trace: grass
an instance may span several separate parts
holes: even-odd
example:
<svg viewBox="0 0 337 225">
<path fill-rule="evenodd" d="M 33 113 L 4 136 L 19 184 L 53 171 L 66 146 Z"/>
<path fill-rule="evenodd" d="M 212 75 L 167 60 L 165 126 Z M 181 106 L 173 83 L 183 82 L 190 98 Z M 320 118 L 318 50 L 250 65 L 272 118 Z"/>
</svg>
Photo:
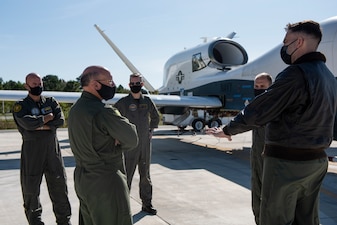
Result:
<svg viewBox="0 0 337 225">
<path fill-rule="evenodd" d="M 4 130 L 5 129 L 16 129 L 17 127 L 14 121 L 13 117 L 11 113 L 4 113 L 6 114 L 1 113 L 0 116 L 0 129 Z"/>
</svg>

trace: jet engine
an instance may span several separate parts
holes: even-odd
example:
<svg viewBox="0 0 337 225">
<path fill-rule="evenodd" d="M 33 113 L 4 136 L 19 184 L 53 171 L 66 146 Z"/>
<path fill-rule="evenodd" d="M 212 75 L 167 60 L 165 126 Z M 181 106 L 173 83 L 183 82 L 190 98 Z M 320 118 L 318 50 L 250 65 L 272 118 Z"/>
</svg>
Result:
<svg viewBox="0 0 337 225">
<path fill-rule="evenodd" d="M 244 48 L 239 44 L 227 38 L 219 38 L 209 42 L 201 44 L 193 48 L 185 50 L 172 56 L 165 64 L 164 69 L 163 86 L 159 89 L 159 93 L 166 94 L 179 94 L 179 90 L 183 89 L 186 90 L 193 88 L 201 84 L 196 83 L 197 78 L 205 77 L 208 74 L 215 74 L 215 69 L 220 70 L 229 70 L 233 67 L 246 64 L 248 60 L 248 55 Z"/>
<path fill-rule="evenodd" d="M 208 64 L 213 64 L 215 68 L 221 69 L 225 69 L 231 66 L 236 66 L 246 64 L 248 60 L 248 57 L 246 52 L 242 46 L 235 42 L 227 39 L 221 39 L 213 42 L 209 44 L 208 50 L 208 54 L 210 63 Z"/>
</svg>

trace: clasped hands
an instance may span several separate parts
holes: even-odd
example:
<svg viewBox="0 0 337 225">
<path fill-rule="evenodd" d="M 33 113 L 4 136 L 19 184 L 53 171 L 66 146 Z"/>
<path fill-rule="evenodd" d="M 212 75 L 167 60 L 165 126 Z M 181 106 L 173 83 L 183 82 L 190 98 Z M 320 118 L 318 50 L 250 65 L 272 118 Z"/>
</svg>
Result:
<svg viewBox="0 0 337 225">
<path fill-rule="evenodd" d="M 226 135 L 221 128 L 217 127 L 214 127 L 206 129 L 206 134 L 216 136 L 214 137 L 223 138 L 227 138 L 230 142 L 232 139 L 230 135 Z"/>
</svg>

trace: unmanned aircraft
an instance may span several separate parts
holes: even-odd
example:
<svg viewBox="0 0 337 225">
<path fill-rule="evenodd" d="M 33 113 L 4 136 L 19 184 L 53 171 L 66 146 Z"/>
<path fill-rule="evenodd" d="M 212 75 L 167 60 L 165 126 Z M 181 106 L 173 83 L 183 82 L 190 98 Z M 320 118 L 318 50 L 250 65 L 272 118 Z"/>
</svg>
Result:
<svg viewBox="0 0 337 225">
<path fill-rule="evenodd" d="M 191 125 L 197 131 L 202 130 L 206 125 L 211 126 L 221 126 L 223 119 L 234 115 L 241 110 L 254 98 L 253 87 L 253 82 L 254 78 L 258 73 L 265 72 L 271 74 L 273 78 L 287 66 L 280 58 L 280 50 L 283 44 L 281 43 L 260 57 L 248 63 L 248 55 L 245 49 L 237 42 L 233 41 L 234 33 L 232 33 L 226 37 L 214 39 L 203 43 L 193 48 L 182 51 L 172 56 L 164 65 L 163 80 L 163 85 L 158 90 L 158 95 L 148 94 L 157 106 L 163 115 L 164 123 L 170 123 L 182 128 Z M 318 51 L 322 52 L 326 56 L 327 60 L 326 64 L 335 76 L 337 76 L 337 60 L 336 56 L 337 48 L 337 16 L 326 19 L 320 23 L 322 29 L 323 35 Z M 139 72 L 117 47 L 96 24 L 95 27 L 116 53 L 128 67 L 132 73 Z M 73 103 L 78 99 L 81 93 L 59 92 L 52 92 L 44 91 L 44 95 L 49 95 L 53 96 L 60 102 L 66 102 Z M 27 91 L 0 90 L 0 100 L 7 101 L 15 101 L 26 96 Z M 113 104 L 126 94 L 116 94 L 114 98 L 107 102 Z M 145 78 L 145 88 L 152 93 L 155 90 Z"/>
<path fill-rule="evenodd" d="M 159 105 L 160 111 L 163 115 L 163 122 L 169 124 L 173 124 L 183 128 L 190 124 L 196 130 L 202 130 L 206 124 L 210 127 L 221 125 L 224 118 L 234 115 L 239 111 L 254 98 L 253 87 L 253 80 L 258 73 L 265 72 L 271 74 L 273 78 L 287 66 L 280 58 L 280 50 L 283 44 L 282 43 L 263 55 L 251 62 L 247 64 L 248 58 L 247 51 L 238 43 L 231 39 L 235 36 L 234 32 L 223 38 L 216 38 L 208 42 L 206 40 L 201 44 L 193 48 L 182 51 L 172 56 L 166 63 L 164 67 L 163 80 L 163 86 L 158 89 L 160 96 L 164 95 L 168 98 L 179 95 L 182 102 L 190 97 L 194 97 L 191 101 L 199 102 L 199 107 L 194 107 L 188 104 L 178 106 L 173 104 Z M 337 61 L 336 57 L 337 47 L 337 16 L 325 20 L 320 23 L 323 33 L 323 37 L 318 50 L 326 56 L 327 60 L 326 64 L 337 77 Z M 97 25 L 94 25 L 98 31 L 132 72 L 140 73 L 135 67 Z M 214 99 L 214 97 L 219 101 L 220 107 L 211 106 L 203 99 L 198 99 L 198 97 L 203 97 L 209 99 Z M 154 89 L 145 79 L 145 86 L 149 91 L 153 91 Z"/>
</svg>

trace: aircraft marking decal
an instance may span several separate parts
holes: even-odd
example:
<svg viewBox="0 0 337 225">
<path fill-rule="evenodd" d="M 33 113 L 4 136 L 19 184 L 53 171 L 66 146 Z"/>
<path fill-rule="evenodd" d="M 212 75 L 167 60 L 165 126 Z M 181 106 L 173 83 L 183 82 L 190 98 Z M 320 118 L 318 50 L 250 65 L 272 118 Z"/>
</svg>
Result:
<svg viewBox="0 0 337 225">
<path fill-rule="evenodd" d="M 185 76 L 180 70 L 176 76 L 176 79 L 180 85 L 182 82 L 183 79 L 184 81 Z"/>
</svg>

